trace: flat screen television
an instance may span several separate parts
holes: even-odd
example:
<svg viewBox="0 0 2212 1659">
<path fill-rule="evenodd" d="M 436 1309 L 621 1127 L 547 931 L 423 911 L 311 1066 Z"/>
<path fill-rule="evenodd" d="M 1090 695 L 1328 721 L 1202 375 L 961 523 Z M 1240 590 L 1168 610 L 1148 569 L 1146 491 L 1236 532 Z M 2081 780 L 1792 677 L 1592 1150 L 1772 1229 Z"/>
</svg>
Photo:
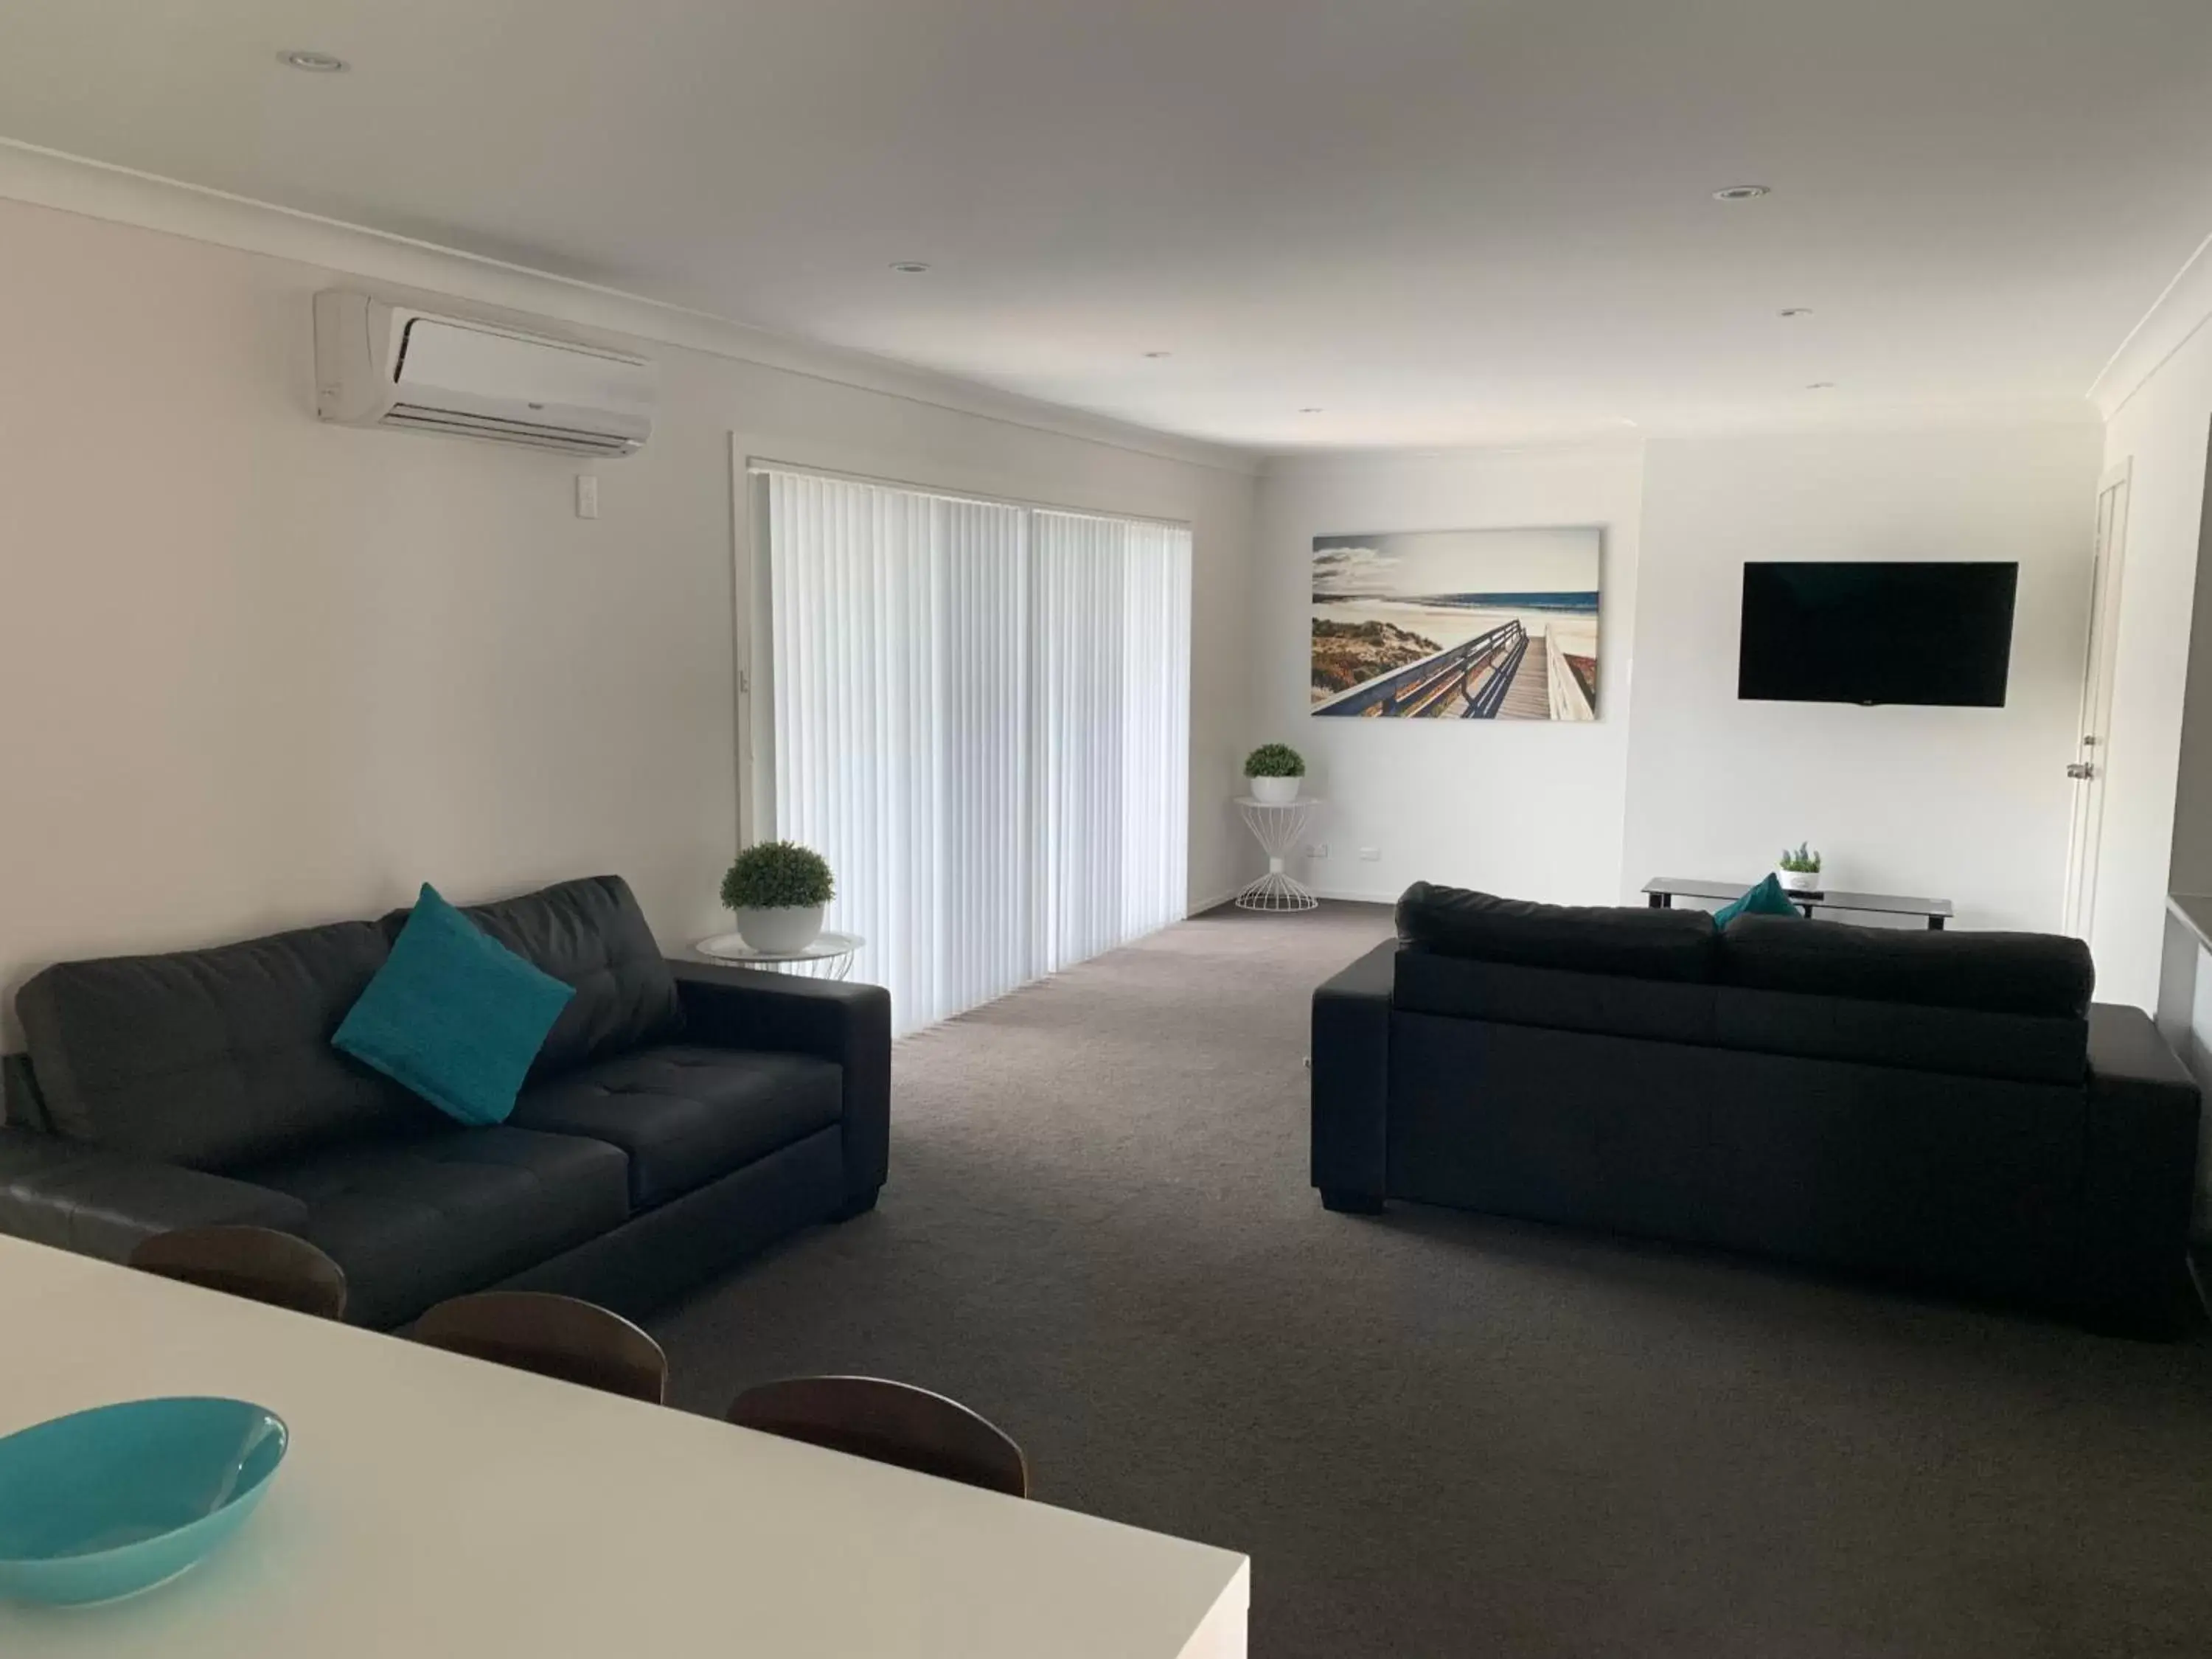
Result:
<svg viewBox="0 0 2212 1659">
<path fill-rule="evenodd" d="M 1746 700 L 2001 707 L 2005 702 L 2018 567 L 2014 562 L 1748 562 L 1744 566 L 1738 696 Z"/>
</svg>

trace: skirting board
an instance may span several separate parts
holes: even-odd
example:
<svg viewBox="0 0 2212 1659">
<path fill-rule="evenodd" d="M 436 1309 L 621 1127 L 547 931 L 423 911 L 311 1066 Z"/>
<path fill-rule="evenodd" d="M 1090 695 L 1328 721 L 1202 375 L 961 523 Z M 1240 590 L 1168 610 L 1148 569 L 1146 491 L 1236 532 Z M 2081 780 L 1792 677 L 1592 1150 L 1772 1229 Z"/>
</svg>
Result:
<svg viewBox="0 0 2212 1659">
<path fill-rule="evenodd" d="M 1230 902 L 1243 888 L 1243 884 L 1219 890 L 1216 894 L 1191 898 L 1186 910 L 1186 919 L 1195 916 Z"/>
<path fill-rule="evenodd" d="M 1384 892 L 1342 889 L 1318 884 L 1308 878 L 1304 884 L 1317 897 L 1343 902 L 1395 905 L 1401 896 L 1401 891 Z"/>
</svg>

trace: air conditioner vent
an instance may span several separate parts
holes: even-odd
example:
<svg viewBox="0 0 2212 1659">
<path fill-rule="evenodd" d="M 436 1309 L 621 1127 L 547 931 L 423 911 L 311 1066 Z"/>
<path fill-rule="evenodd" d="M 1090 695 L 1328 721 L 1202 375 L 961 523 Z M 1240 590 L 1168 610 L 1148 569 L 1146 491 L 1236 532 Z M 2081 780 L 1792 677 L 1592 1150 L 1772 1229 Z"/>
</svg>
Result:
<svg viewBox="0 0 2212 1659">
<path fill-rule="evenodd" d="M 380 424 L 513 443 L 573 453 L 619 456 L 635 452 L 640 441 L 616 435 L 538 425 L 404 404 L 394 404 Z"/>
<path fill-rule="evenodd" d="M 617 457 L 636 451 L 650 435 L 656 404 L 653 364 L 617 352 L 486 324 L 391 307 L 358 294 L 333 289 L 315 296 L 318 413 L 325 420 L 353 425 L 381 425 L 545 448 L 565 453 Z"/>
</svg>

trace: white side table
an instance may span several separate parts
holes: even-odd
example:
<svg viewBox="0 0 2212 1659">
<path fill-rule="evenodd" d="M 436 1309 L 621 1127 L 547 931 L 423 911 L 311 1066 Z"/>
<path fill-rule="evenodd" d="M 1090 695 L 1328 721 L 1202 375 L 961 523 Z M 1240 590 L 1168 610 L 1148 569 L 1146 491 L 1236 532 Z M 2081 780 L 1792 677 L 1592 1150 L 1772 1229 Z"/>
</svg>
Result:
<svg viewBox="0 0 2212 1659">
<path fill-rule="evenodd" d="M 1325 804 L 1322 799 L 1302 796 L 1286 803 L 1264 802 L 1249 796 L 1236 799 L 1243 818 L 1270 858 L 1268 872 L 1239 891 L 1234 902 L 1237 907 L 1253 910 L 1275 912 L 1308 911 L 1317 908 L 1319 901 L 1310 890 L 1285 873 L 1285 861 L 1306 830 L 1315 809 Z"/>
<path fill-rule="evenodd" d="M 763 952 L 754 950 L 738 933 L 721 933 L 697 942 L 694 953 L 707 960 L 796 973 L 842 981 L 849 975 L 854 953 L 866 943 L 861 935 L 825 931 L 803 950 L 788 952 Z"/>
</svg>

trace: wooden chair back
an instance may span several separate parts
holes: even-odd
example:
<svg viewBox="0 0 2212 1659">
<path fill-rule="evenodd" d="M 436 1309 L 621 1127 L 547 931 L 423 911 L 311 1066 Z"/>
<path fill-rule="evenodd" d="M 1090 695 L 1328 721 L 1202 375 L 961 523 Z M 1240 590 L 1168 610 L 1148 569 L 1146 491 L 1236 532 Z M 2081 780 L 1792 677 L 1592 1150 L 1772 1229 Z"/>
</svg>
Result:
<svg viewBox="0 0 2212 1659">
<path fill-rule="evenodd" d="M 453 1298 L 429 1309 L 415 1325 L 410 1335 L 424 1345 L 652 1403 L 665 1403 L 669 1367 L 664 1352 L 650 1334 L 614 1312 L 581 1299 L 542 1292 L 487 1291 Z"/>
<path fill-rule="evenodd" d="M 895 1381 L 858 1376 L 829 1376 L 791 1378 L 741 1392 L 728 1410 L 728 1419 L 739 1425 L 1020 1498 L 1029 1496 L 1029 1473 L 1024 1452 L 1011 1437 L 963 1404 L 922 1389 Z"/>
<path fill-rule="evenodd" d="M 157 1233 L 142 1241 L 129 1255 L 129 1266 L 145 1272 L 331 1320 L 343 1318 L 349 1292 L 343 1269 L 323 1251 L 305 1239 L 268 1228 L 249 1225 L 210 1225 Z"/>
</svg>

